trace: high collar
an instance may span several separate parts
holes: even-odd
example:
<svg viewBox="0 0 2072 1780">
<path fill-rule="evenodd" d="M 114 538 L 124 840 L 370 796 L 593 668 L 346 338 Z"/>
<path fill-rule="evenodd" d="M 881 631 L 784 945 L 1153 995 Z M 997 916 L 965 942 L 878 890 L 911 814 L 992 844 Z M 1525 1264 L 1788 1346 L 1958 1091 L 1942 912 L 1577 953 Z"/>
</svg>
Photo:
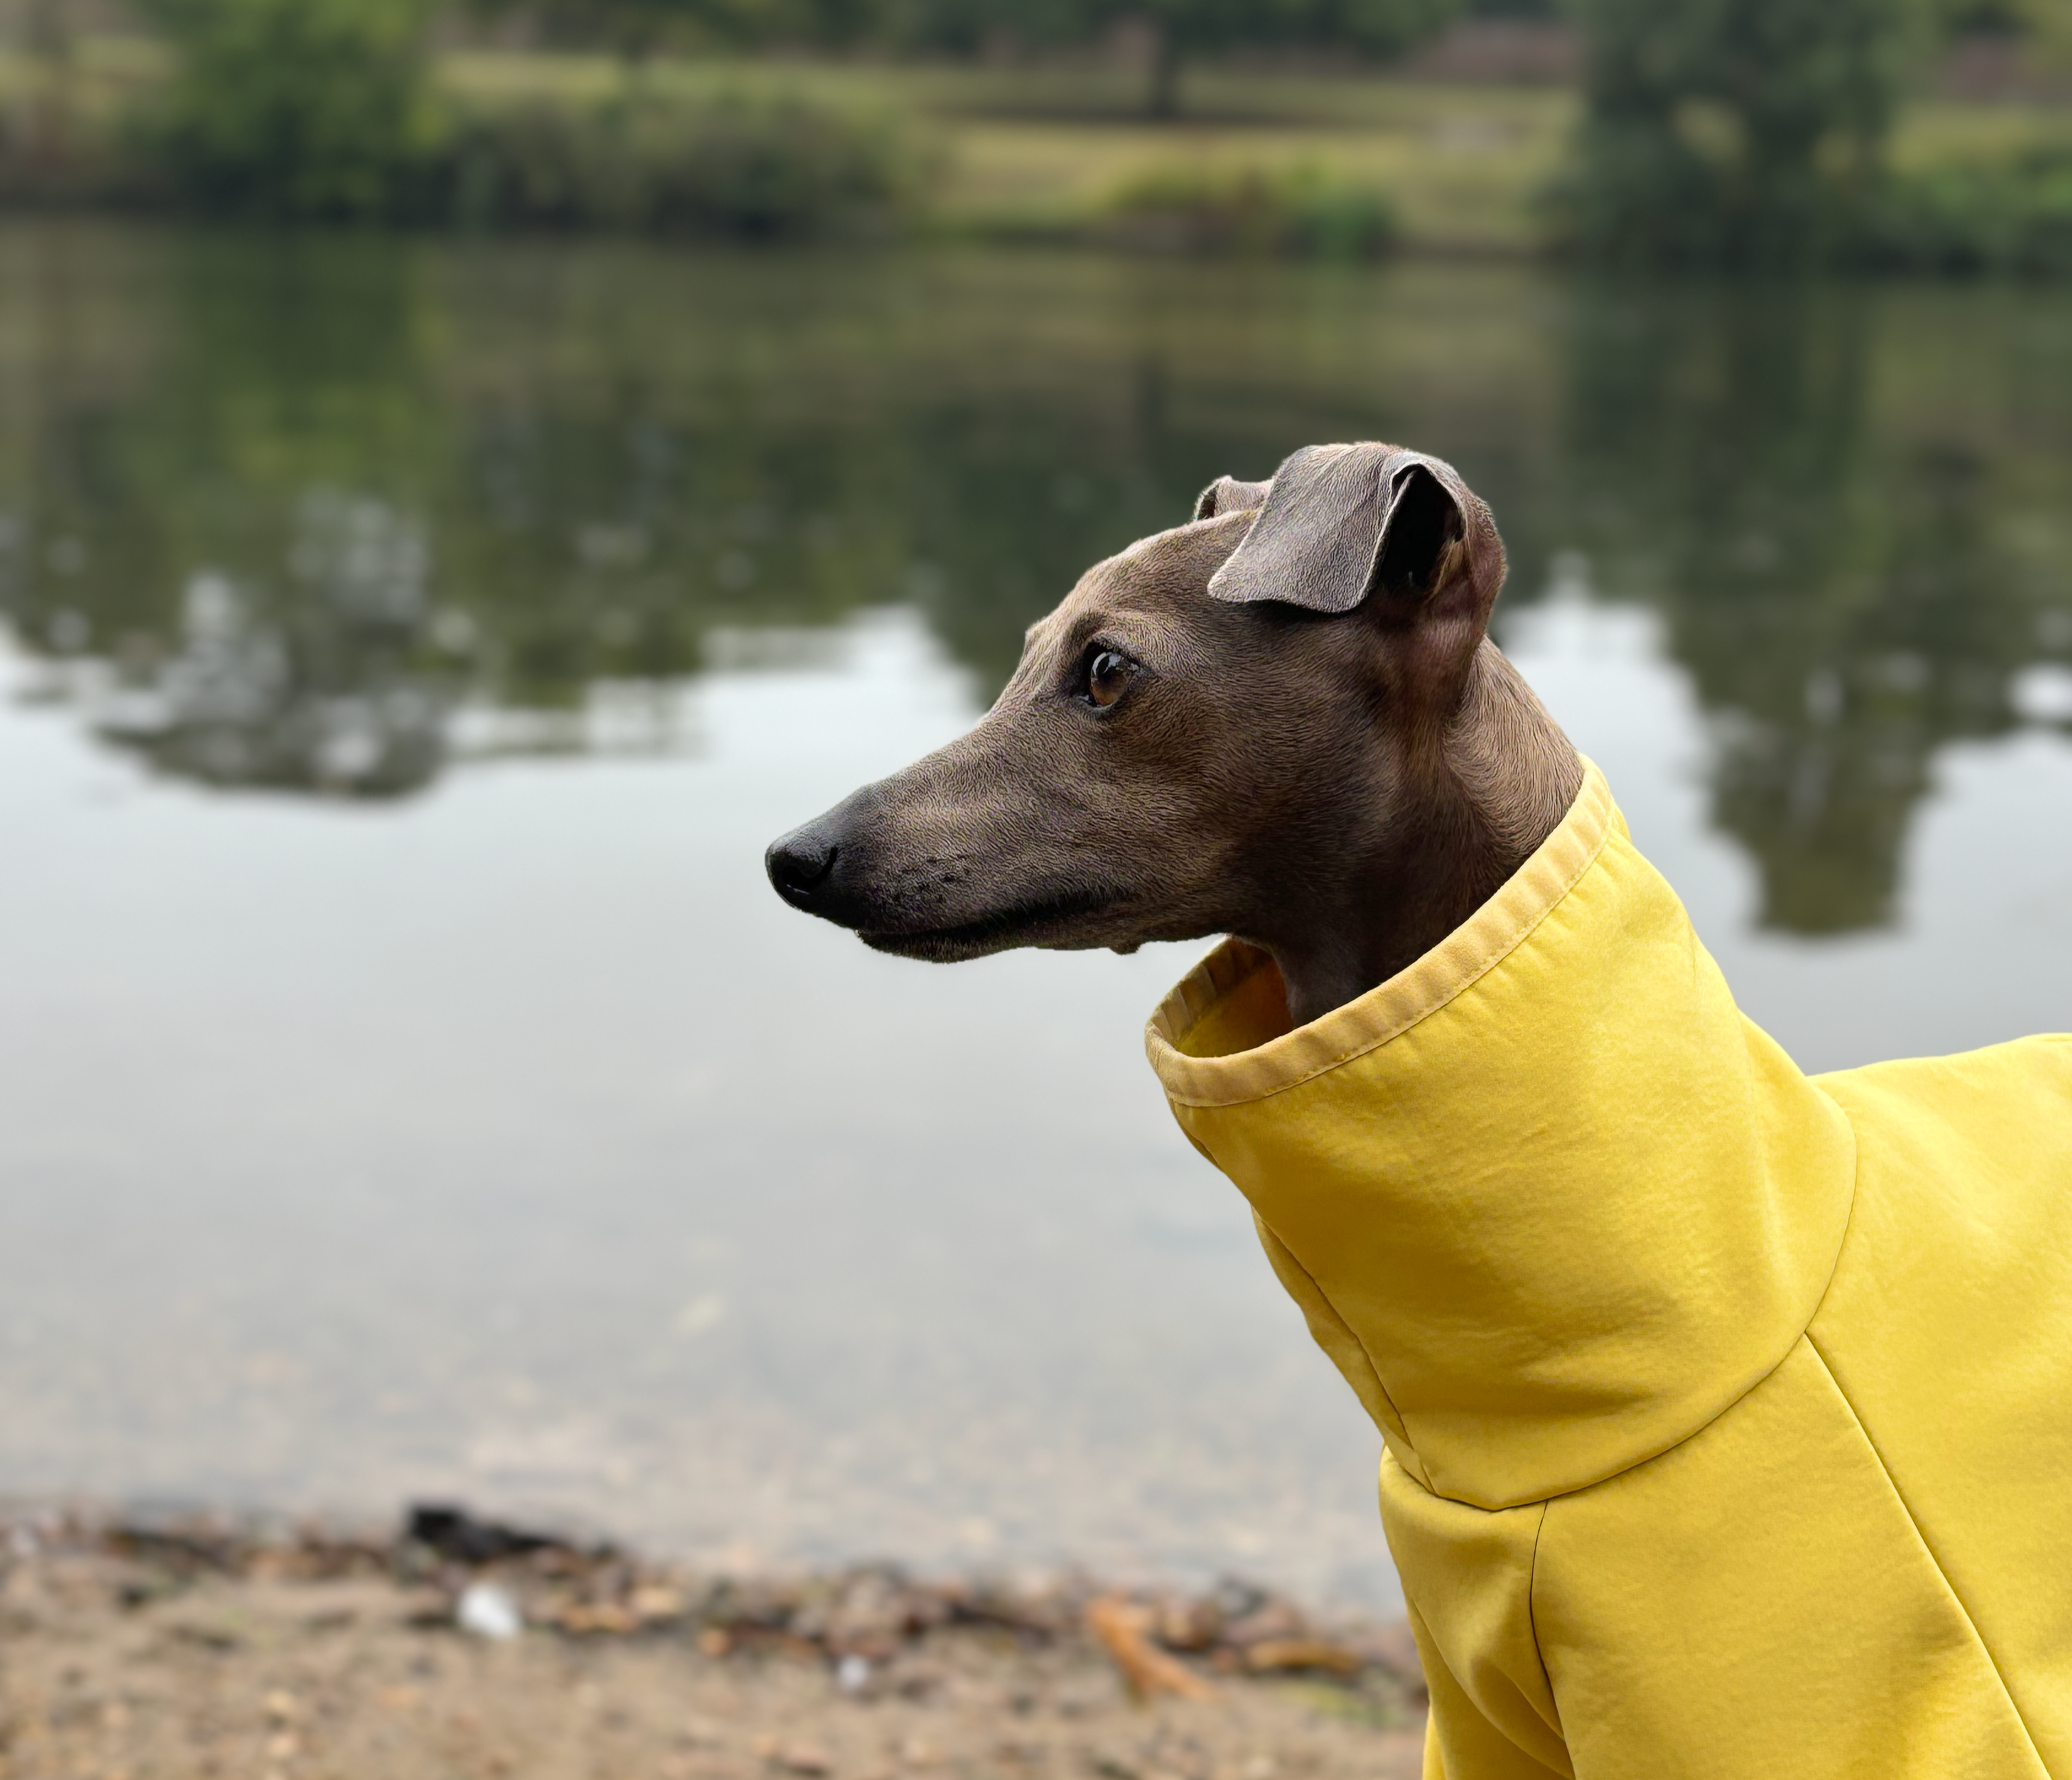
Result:
<svg viewBox="0 0 2072 1780">
<path fill-rule="evenodd" d="M 1183 1130 L 1251 1200 L 1272 1264 L 1408 1470 L 1436 1493 L 1494 1508 L 1582 1487 L 1662 1452 L 1702 1427 L 1774 1368 L 1803 1333 L 1831 1277 L 1852 1204 L 1855 1141 L 1845 1117 L 1770 1038 L 1743 1017 L 1672 890 L 1634 847 L 1601 774 L 1593 765 L 1564 820 L 1498 893 L 1436 948 L 1363 997 L 1291 1031 L 1279 974 L 1266 954 L 1237 941 L 1223 944 L 1173 991 L 1149 1022 L 1146 1046 Z"/>
</svg>

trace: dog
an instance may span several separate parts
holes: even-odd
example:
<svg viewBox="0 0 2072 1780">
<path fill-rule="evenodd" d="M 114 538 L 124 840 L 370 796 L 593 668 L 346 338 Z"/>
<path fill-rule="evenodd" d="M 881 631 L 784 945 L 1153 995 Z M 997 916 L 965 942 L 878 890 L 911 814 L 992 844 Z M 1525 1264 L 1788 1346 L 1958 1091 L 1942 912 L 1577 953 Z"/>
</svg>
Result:
<svg viewBox="0 0 2072 1780">
<path fill-rule="evenodd" d="M 1229 935 L 1153 1016 L 1146 1046 L 1182 1131 L 1248 1198 L 1271 1265 L 1381 1432 L 1380 1507 L 1430 1690 L 1424 1771 L 1447 1780 L 1686 1776 L 2072 1777 L 2072 1038 L 1809 1077 L 1740 1012 L 1671 890 L 1635 849 L 1601 774 L 1579 754 L 1486 634 L 1505 561 L 1490 512 L 1441 460 L 1370 442 L 1297 450 L 1264 483 L 1219 478 L 1183 524 L 1098 564 L 1029 635 L 1018 672 L 971 733 L 778 840 L 765 863 L 779 894 L 893 954 L 949 962 L 1017 946 L 1114 948 Z"/>
</svg>

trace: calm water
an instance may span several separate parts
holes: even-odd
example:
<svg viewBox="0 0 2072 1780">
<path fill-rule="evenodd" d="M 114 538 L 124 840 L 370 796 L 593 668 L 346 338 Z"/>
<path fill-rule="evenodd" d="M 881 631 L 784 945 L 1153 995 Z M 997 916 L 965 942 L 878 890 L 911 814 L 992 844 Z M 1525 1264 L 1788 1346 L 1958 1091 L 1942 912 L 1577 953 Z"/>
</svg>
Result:
<svg viewBox="0 0 2072 1780">
<path fill-rule="evenodd" d="M 758 869 L 770 836 L 966 725 L 1009 669 L 1022 627 L 1098 555 L 1178 519 L 1215 473 L 1261 475 L 1299 442 L 1379 435 L 1448 454 L 1494 504 L 1513 554 L 1504 641 L 1611 781 L 1750 1009 L 1813 1067 L 2072 1025 L 2072 311 L 2058 293 L 1961 290 L 1602 290 L 1511 269 L 1317 272 L 1046 258 L 677 257 L 611 248 L 303 245 L 18 226 L 0 250 L 0 1492 L 226 1498 L 372 1513 L 434 1490 L 742 1560 L 857 1555 L 1242 1571 L 1379 1601 L 1392 1587 L 1371 1501 L 1375 1443 L 1258 1256 L 1241 1204 L 1172 1130 L 1138 1047 L 1141 1019 L 1190 954 L 1009 958 L 944 971 L 882 959 L 779 905 Z"/>
</svg>

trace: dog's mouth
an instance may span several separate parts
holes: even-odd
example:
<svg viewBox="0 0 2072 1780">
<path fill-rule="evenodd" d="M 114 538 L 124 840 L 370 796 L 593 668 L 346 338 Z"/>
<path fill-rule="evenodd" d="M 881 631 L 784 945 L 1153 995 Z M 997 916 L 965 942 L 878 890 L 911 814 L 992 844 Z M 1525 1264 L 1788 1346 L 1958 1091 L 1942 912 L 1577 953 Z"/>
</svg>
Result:
<svg viewBox="0 0 2072 1780">
<path fill-rule="evenodd" d="M 937 962 L 963 961 L 1019 947 L 1092 948 L 1113 943 L 1112 939 L 1082 937 L 1078 929 L 1091 917 L 1111 913 L 1129 900 L 1127 891 L 1109 889 L 1059 894 L 1009 906 L 965 923 L 931 928 L 857 928 L 858 936 L 873 949 L 901 956 Z"/>
</svg>

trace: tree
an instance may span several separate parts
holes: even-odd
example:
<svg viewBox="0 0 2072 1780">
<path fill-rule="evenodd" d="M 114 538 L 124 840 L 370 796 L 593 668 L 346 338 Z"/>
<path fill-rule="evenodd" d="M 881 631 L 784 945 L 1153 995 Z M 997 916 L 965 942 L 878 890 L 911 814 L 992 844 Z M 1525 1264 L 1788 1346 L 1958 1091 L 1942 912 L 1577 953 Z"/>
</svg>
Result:
<svg viewBox="0 0 2072 1780">
<path fill-rule="evenodd" d="M 1846 234 L 1872 194 L 1897 97 L 1930 33 L 1930 0 L 1575 0 L 1586 44 L 1588 110 L 1568 197 L 1574 231 L 1583 245 L 1609 257 L 1774 264 L 1812 257 Z"/>
<path fill-rule="evenodd" d="M 908 37 L 944 47 L 972 47 L 998 33 L 1034 43 L 1083 43 L 1125 23 L 1149 26 L 1155 39 L 1146 106 L 1153 116 L 1170 117 L 1178 110 L 1180 76 L 1188 62 L 1242 47 L 1291 47 L 1342 50 L 1376 57 L 1396 56 L 1443 27 L 1460 10 L 1462 0 L 904 0 L 907 11 L 889 15 Z"/>
<path fill-rule="evenodd" d="M 210 208 L 290 218 L 374 216 L 390 211 L 425 150 L 434 125 L 426 34 L 430 0 L 142 0 L 138 10 L 173 43 L 179 64 L 158 122 L 169 171 L 192 200 Z"/>
</svg>

